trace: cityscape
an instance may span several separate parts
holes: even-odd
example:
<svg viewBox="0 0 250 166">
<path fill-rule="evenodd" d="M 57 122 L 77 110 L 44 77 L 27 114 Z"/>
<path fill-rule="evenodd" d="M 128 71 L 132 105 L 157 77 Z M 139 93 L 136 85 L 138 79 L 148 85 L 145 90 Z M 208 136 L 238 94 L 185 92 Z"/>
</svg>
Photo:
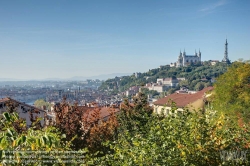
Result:
<svg viewBox="0 0 250 166">
<path fill-rule="evenodd" d="M 43 98 L 46 102 L 53 103 L 61 102 L 64 96 L 67 98 L 69 102 L 73 103 L 76 102 L 80 105 L 85 105 L 89 103 L 95 102 L 98 106 L 103 106 L 117 104 L 119 105 L 123 100 L 123 98 L 133 95 L 136 95 L 142 89 L 140 88 L 145 88 L 151 91 L 156 91 L 159 93 L 165 92 L 171 88 L 176 88 L 181 81 L 185 81 L 187 79 L 183 77 L 184 78 L 157 78 L 157 81 L 155 83 L 151 82 L 146 82 L 145 86 L 134 86 L 130 87 L 119 93 L 111 95 L 109 92 L 113 90 L 113 89 L 108 88 L 104 90 L 100 91 L 99 88 L 104 81 L 98 79 L 94 80 L 88 79 L 84 81 L 18 81 L 0 82 L 0 98 L 9 97 L 22 102 L 32 105 L 34 105 L 35 101 Z M 177 62 L 165 65 L 167 67 L 182 67 L 196 65 L 202 65 L 201 53 L 200 50 L 198 55 L 195 51 L 195 55 L 186 55 L 185 50 L 182 55 L 181 51 Z M 221 62 L 227 64 L 231 63 L 228 56 L 228 43 L 226 38 L 224 56 L 221 61 L 219 60 L 212 60 L 206 61 L 212 66 L 213 66 Z M 142 73 L 138 72 L 133 74 L 136 78 L 141 77 Z M 116 79 L 121 79 L 126 76 L 117 77 L 116 75 Z M 209 82 L 213 83 L 213 78 L 209 78 Z M 149 98 L 149 101 L 156 101 L 156 99 Z M 119 86 L 116 88 L 119 89 Z M 162 68 L 163 66 L 159 66 Z"/>
<path fill-rule="evenodd" d="M 65 0 L 45 1 L 10 1 L 2 0 L 0 4 L 0 126 L 0 166 L 13 165 L 70 165 L 74 166 L 99 165 L 125 165 L 129 166 L 142 165 L 250 165 L 250 58 L 250 20 L 250 1 L 223 0 L 187 1 L 182 0 L 172 1 L 161 0 L 157 1 L 113 1 L 71 1 Z"/>
</svg>

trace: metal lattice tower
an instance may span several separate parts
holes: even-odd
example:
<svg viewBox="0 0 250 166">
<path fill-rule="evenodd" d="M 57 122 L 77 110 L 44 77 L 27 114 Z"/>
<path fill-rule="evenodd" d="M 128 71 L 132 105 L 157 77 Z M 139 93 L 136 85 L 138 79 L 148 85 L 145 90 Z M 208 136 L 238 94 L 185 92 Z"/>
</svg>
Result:
<svg viewBox="0 0 250 166">
<path fill-rule="evenodd" d="M 222 62 L 229 63 L 230 63 L 230 61 L 228 57 L 228 43 L 226 38 L 225 48 L 224 57 L 222 61 Z"/>
</svg>

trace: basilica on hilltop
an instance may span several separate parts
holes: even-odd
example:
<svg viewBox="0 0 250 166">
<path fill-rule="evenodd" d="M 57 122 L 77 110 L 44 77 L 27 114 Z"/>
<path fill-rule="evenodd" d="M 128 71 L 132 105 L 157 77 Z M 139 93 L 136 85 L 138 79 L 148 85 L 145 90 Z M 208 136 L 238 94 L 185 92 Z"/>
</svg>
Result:
<svg viewBox="0 0 250 166">
<path fill-rule="evenodd" d="M 182 53 L 181 50 L 177 61 L 178 62 L 172 63 L 169 65 L 172 67 L 181 67 L 190 65 L 194 64 L 201 63 L 201 54 L 200 49 L 198 53 L 195 51 L 194 55 L 186 55 L 185 49 Z"/>
<path fill-rule="evenodd" d="M 180 50 L 180 54 L 179 54 L 177 62 L 173 63 L 170 64 L 170 67 L 183 67 L 194 64 L 198 64 L 201 63 L 201 54 L 200 49 L 198 53 L 195 51 L 194 55 L 186 55 L 185 49 L 182 53 Z M 227 64 L 231 63 L 228 57 L 228 43 L 226 38 L 225 48 L 224 57 L 222 61 L 224 63 L 229 63 Z"/>
</svg>

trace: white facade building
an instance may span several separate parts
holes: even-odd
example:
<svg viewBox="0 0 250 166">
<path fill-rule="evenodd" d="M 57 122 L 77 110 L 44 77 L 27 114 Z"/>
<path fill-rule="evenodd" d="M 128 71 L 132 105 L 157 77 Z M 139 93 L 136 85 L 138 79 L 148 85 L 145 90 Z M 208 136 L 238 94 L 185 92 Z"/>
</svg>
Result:
<svg viewBox="0 0 250 166">
<path fill-rule="evenodd" d="M 170 67 L 180 67 L 187 66 L 192 64 L 196 64 L 201 62 L 201 54 L 200 50 L 198 54 L 195 50 L 195 54 L 193 55 L 186 55 L 185 49 L 183 53 L 180 50 L 180 52 L 177 62 L 173 63 L 170 64 Z"/>
<path fill-rule="evenodd" d="M 1 99 L 0 100 L 0 114 L 7 111 L 8 107 L 7 108 L 7 103 L 12 103 L 16 105 L 16 112 L 18 113 L 19 117 L 24 119 L 26 120 L 26 124 L 29 128 L 30 124 L 31 126 L 30 113 L 32 113 L 34 118 L 41 118 L 41 122 L 40 120 L 42 127 L 44 124 L 44 117 L 46 116 L 46 112 L 45 111 L 29 105 L 15 100 L 10 98 L 3 98 Z"/>
</svg>

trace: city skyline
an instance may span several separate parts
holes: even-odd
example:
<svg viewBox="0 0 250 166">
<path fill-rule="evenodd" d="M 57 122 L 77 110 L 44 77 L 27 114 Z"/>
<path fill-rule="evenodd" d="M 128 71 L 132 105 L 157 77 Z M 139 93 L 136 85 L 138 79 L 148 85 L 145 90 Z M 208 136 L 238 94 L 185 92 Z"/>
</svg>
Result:
<svg viewBox="0 0 250 166">
<path fill-rule="evenodd" d="M 11 78 L 27 80 L 35 79 L 58 78 L 71 78 L 77 76 L 87 77 L 91 76 L 104 75 L 115 73 L 125 73 L 144 72 L 154 68 L 176 62 L 180 51 L 186 50 L 187 55 L 193 55 L 195 51 L 201 50 L 201 60 L 217 60 L 221 61 L 224 57 L 224 46 L 227 38 L 228 44 L 228 57 L 232 62 L 241 58 L 248 60 L 250 56 L 250 24 L 249 20 L 250 12 L 249 6 L 250 2 L 246 0 L 238 1 L 234 0 L 188 1 L 107 1 L 68 1 L 64 0 L 52 1 L 44 1 L 1 1 L 0 4 L 0 59 L 0 69 L 1 73 L 0 78 Z"/>
</svg>

